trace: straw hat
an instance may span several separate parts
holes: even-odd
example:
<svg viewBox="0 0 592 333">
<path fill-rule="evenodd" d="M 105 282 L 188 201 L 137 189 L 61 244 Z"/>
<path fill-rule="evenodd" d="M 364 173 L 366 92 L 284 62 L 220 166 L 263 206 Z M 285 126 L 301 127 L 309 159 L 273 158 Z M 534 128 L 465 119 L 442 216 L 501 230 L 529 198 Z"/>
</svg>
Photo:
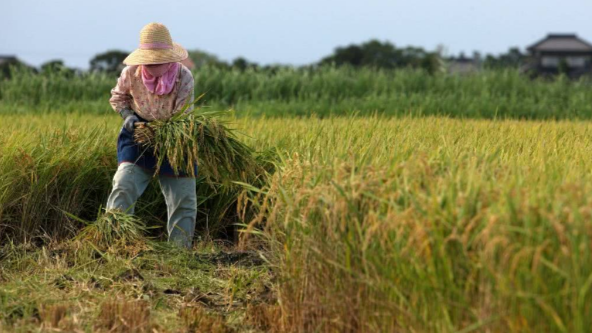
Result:
<svg viewBox="0 0 592 333">
<path fill-rule="evenodd" d="M 142 28 L 140 35 L 140 47 L 130 54 L 123 62 L 126 65 L 141 65 L 160 64 L 172 62 L 178 62 L 182 61 L 188 57 L 187 51 L 180 45 L 173 42 L 168 29 L 165 25 L 158 23 L 150 23 Z"/>
</svg>

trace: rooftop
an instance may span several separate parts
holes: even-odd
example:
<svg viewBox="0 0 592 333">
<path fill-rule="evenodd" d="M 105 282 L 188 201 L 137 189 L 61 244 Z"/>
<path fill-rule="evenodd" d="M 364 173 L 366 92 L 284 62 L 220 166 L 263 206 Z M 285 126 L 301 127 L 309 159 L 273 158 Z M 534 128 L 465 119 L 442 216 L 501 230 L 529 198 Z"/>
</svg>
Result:
<svg viewBox="0 0 592 333">
<path fill-rule="evenodd" d="M 14 62 L 18 59 L 14 56 L 10 55 L 0 55 L 0 64 L 8 62 Z"/>
<path fill-rule="evenodd" d="M 549 34 L 546 38 L 527 48 L 529 51 L 544 52 L 592 52 L 592 44 L 580 38 L 575 34 Z"/>
</svg>

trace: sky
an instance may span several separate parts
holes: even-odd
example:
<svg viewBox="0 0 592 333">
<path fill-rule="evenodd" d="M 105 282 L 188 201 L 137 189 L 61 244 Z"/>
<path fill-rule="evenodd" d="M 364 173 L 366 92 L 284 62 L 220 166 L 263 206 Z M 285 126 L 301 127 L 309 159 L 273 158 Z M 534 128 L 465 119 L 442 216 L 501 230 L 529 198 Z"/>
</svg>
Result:
<svg viewBox="0 0 592 333">
<path fill-rule="evenodd" d="M 391 42 L 400 47 L 411 45 L 433 50 L 442 44 L 449 54 L 480 52 L 498 54 L 513 46 L 523 49 L 541 39 L 548 33 L 575 33 L 592 42 L 592 0 L 325 0 L 166 0 L 104 0 L 98 1 L 76 0 L 0 0 L 0 55 L 14 55 L 34 67 L 53 59 L 63 59 L 68 66 L 86 69 L 92 56 L 110 49 L 134 50 L 139 42 L 139 32 L 144 25 L 153 21 L 166 24 L 174 40 L 188 49 L 200 49 L 214 54 L 228 61 L 240 56 L 261 64 L 286 64 L 301 65 L 313 63 L 330 54 L 337 47 L 374 39 Z"/>
</svg>

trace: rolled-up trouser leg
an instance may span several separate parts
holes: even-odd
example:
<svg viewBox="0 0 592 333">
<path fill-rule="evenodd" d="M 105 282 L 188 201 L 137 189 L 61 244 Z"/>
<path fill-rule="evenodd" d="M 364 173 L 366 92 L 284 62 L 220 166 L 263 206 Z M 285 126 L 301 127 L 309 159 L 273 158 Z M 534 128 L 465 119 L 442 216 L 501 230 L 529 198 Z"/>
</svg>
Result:
<svg viewBox="0 0 592 333">
<path fill-rule="evenodd" d="M 113 181 L 113 189 L 108 199 L 106 209 L 119 209 L 133 215 L 134 209 L 134 205 L 149 184 L 152 176 L 150 173 L 139 167 L 131 163 L 121 163 L 116 172 Z"/>
<path fill-rule="evenodd" d="M 196 187 L 196 182 L 195 178 L 180 178 L 173 177 L 161 176 L 159 177 L 162 192 L 165 197 L 168 213 L 168 222 L 167 227 L 169 235 L 169 241 L 175 242 L 179 245 L 187 248 L 191 248 L 195 228 L 197 208 Z"/>
</svg>

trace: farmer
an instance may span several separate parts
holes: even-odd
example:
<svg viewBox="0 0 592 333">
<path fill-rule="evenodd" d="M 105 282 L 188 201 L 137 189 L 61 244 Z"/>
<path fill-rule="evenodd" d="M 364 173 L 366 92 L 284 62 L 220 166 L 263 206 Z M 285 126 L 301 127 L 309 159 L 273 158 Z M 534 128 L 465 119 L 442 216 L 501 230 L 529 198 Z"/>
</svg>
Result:
<svg viewBox="0 0 592 333">
<path fill-rule="evenodd" d="M 147 122 L 155 120 L 168 120 L 187 103 L 193 101 L 194 91 L 194 80 L 189 69 L 180 63 L 188 57 L 187 51 L 178 44 L 173 42 L 166 26 L 158 23 L 150 23 L 141 30 L 139 48 L 130 54 L 123 62 L 128 66 L 123 69 L 116 86 L 111 92 L 110 104 L 123 118 L 123 126 L 119 135 L 117 149 L 118 167 L 113 180 L 113 188 L 107 203 L 107 209 L 119 209 L 133 214 L 135 204 L 146 188 L 155 172 L 156 158 L 152 153 L 134 142 L 133 134 L 136 122 Z M 159 183 L 167 205 L 168 217 L 167 229 L 169 240 L 187 248 L 191 248 L 197 209 L 196 180 L 184 174 L 175 175 L 169 163 L 165 161 L 159 171 Z"/>
</svg>

